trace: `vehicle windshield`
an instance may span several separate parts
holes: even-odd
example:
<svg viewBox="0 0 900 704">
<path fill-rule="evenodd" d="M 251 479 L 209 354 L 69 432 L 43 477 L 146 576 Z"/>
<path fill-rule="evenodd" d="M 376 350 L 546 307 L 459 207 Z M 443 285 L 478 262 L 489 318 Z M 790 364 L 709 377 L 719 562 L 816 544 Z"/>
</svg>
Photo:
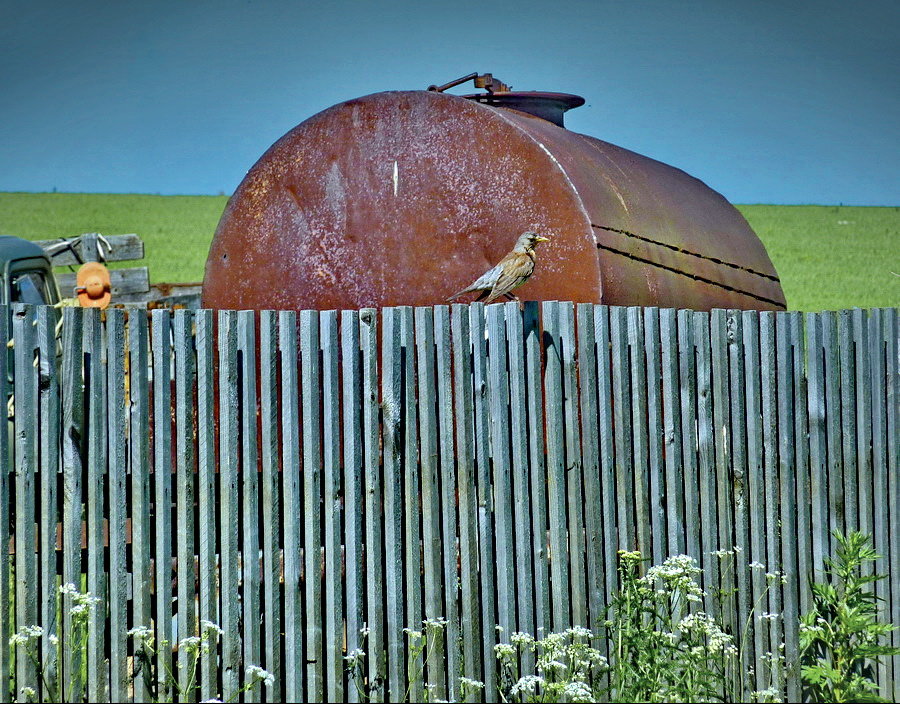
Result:
<svg viewBox="0 0 900 704">
<path fill-rule="evenodd" d="M 46 304 L 46 289 L 44 275 L 40 272 L 27 272 L 12 276 L 11 287 L 11 302 L 40 305 Z"/>
</svg>

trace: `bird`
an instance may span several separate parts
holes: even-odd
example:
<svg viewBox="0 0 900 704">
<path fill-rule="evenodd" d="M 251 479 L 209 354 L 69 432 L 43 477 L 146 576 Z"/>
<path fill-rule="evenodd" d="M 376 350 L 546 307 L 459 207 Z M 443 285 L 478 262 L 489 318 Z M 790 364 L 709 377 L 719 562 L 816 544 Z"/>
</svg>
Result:
<svg viewBox="0 0 900 704">
<path fill-rule="evenodd" d="M 533 273 L 536 259 L 535 250 L 537 244 L 551 240 L 533 231 L 525 231 L 517 240 L 512 250 L 507 254 L 493 267 L 483 274 L 470 285 L 447 299 L 451 301 L 468 292 L 481 291 L 476 301 L 486 298 L 485 303 L 489 303 L 503 295 L 512 300 L 518 299 L 510 292 L 526 282 Z"/>
</svg>

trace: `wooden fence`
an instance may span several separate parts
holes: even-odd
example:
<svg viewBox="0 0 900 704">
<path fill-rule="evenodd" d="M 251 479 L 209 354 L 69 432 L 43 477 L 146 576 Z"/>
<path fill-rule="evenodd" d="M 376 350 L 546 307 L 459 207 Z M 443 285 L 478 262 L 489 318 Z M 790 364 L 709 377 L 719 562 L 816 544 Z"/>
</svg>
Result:
<svg viewBox="0 0 900 704">
<path fill-rule="evenodd" d="M 596 628 L 616 584 L 616 549 L 639 549 L 656 563 L 681 552 L 698 558 L 707 584 L 737 591 L 720 616 L 736 634 L 749 622 L 747 666 L 754 666 L 759 689 L 771 684 L 761 656 L 781 650 L 790 664 L 798 653 L 798 615 L 810 608 L 809 576 L 818 575 L 833 546 L 830 530 L 859 528 L 875 536 L 884 618 L 900 624 L 900 454 L 897 308 L 813 314 L 613 308 L 550 302 L 372 310 L 291 312 L 63 310 L 60 338 L 54 309 L 13 306 L 0 314 L 0 341 L 15 340 L 9 355 L 0 355 L 0 399 L 13 394 L 15 425 L 0 424 L 0 543 L 8 579 L 0 579 L 0 635 L 4 644 L 22 626 L 38 624 L 64 641 L 59 655 L 46 636 L 39 643 L 41 666 L 93 701 L 145 701 L 152 695 L 137 668 L 128 629 L 145 625 L 170 643 L 199 634 L 203 620 L 222 627 L 200 659 L 198 690 L 177 696 L 184 700 L 232 695 L 246 679 L 245 665 L 258 664 L 275 675 L 274 687 L 243 693 L 245 700 L 359 700 L 359 691 L 345 676 L 343 655 L 363 647 L 369 679 L 384 683 L 377 696 L 399 700 L 408 687 L 404 627 L 419 627 L 425 618 L 446 618 L 444 635 L 409 697 L 420 701 L 427 683 L 437 698 L 459 698 L 459 674 L 487 682 L 483 697 L 496 701 L 494 645 L 517 631 L 548 633 L 574 624 Z M 86 664 L 69 645 L 73 618 L 57 605 L 57 586 L 69 582 L 101 598 L 88 623 Z M 25 685 L 43 694 L 35 667 L 23 647 L 0 647 L 0 678 L 20 700 Z M 900 659 L 894 658 L 877 671 L 885 696 L 900 696 Z M 162 647 L 160 657 L 188 685 L 187 654 Z M 797 672 L 775 668 L 775 684 L 797 701 Z M 787 575 L 767 592 L 766 570 Z M 710 555 L 734 548 L 736 560 Z"/>
</svg>

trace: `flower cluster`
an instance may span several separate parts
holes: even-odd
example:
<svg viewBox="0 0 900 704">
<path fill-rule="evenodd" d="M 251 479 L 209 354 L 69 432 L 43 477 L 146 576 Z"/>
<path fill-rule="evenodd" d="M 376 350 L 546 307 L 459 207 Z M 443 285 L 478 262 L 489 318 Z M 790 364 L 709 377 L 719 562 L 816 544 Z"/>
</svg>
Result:
<svg viewBox="0 0 900 704">
<path fill-rule="evenodd" d="M 702 571 L 692 557 L 685 555 L 678 555 L 667 558 L 662 565 L 650 567 L 645 575 L 640 581 L 653 589 L 659 582 L 663 588 L 658 591 L 662 594 L 668 593 L 674 595 L 680 593 L 689 601 L 700 601 L 705 593 L 695 579 Z"/>
</svg>

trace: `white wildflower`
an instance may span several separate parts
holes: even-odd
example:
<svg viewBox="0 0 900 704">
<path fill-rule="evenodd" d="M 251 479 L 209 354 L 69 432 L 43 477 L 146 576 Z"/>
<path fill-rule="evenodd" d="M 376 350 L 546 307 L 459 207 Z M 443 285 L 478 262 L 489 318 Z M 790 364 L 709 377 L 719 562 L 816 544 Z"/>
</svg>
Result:
<svg viewBox="0 0 900 704">
<path fill-rule="evenodd" d="M 521 678 L 515 683 L 511 689 L 510 694 L 514 697 L 525 695 L 532 695 L 536 694 L 537 688 L 544 684 L 544 678 L 534 675 L 526 675 Z"/>
<path fill-rule="evenodd" d="M 530 647 L 535 642 L 533 637 L 529 634 L 520 632 L 515 632 L 510 637 L 510 641 L 515 645 L 519 647 Z"/>
<path fill-rule="evenodd" d="M 423 620 L 423 624 L 426 628 L 444 629 L 448 624 L 448 620 L 442 617 L 438 617 L 436 618 L 431 618 Z"/>
<path fill-rule="evenodd" d="M 584 627 L 580 626 L 575 626 L 566 630 L 565 633 L 573 637 L 591 638 L 592 634 L 590 630 Z"/>
<path fill-rule="evenodd" d="M 61 585 L 58 590 L 61 595 L 74 595 L 79 593 L 74 584 L 72 583 L 67 583 Z"/>
<path fill-rule="evenodd" d="M 365 654 L 363 650 L 359 648 L 357 648 L 348 652 L 343 658 L 345 662 L 347 662 L 350 667 L 354 667 L 364 660 Z"/>
<path fill-rule="evenodd" d="M 224 631 L 216 624 L 208 620 L 202 620 L 200 625 L 202 633 L 206 633 L 213 632 L 220 636 L 224 635 Z"/>
<path fill-rule="evenodd" d="M 370 632 L 371 632 L 369 627 L 367 626 L 363 626 L 359 631 L 362 636 L 365 637 L 369 636 Z"/>
<path fill-rule="evenodd" d="M 26 699 L 30 699 L 36 697 L 36 691 L 32 687 L 26 686 L 21 688 L 21 693 Z"/>
<path fill-rule="evenodd" d="M 142 626 L 130 629 L 127 633 L 128 637 L 133 637 L 139 640 L 149 640 L 153 638 L 153 631 L 148 627 Z"/>
<path fill-rule="evenodd" d="M 179 649 L 183 649 L 189 652 L 197 650 L 200 646 L 201 642 L 200 638 L 196 636 L 192 636 L 190 637 L 186 637 L 180 640 L 178 644 Z"/>
<path fill-rule="evenodd" d="M 765 565 L 762 563 L 758 561 L 751 561 L 748 566 L 752 569 L 766 570 L 765 569 Z"/>
<path fill-rule="evenodd" d="M 408 628 L 404 628 L 403 631 L 406 634 L 412 639 L 420 640 L 423 636 L 421 631 L 415 630 Z"/>
<path fill-rule="evenodd" d="M 563 695 L 566 700 L 572 702 L 593 702 L 594 700 L 592 692 L 586 683 L 580 681 L 568 682 L 563 689 Z"/>
<path fill-rule="evenodd" d="M 513 645 L 505 644 L 498 644 L 494 646 L 495 654 L 497 658 L 513 658 L 516 656 L 517 650 Z"/>
<path fill-rule="evenodd" d="M 254 681 L 258 680 L 263 681 L 264 685 L 269 687 L 273 686 L 275 679 L 273 674 L 262 668 L 254 665 L 251 665 L 246 668 L 246 675 Z"/>
<path fill-rule="evenodd" d="M 763 620 L 773 621 L 779 618 L 780 614 L 776 613 L 763 612 L 758 614 L 757 618 L 762 621 Z"/>
<path fill-rule="evenodd" d="M 51 644 L 51 645 L 56 646 L 59 644 L 59 639 L 56 634 L 49 634 L 48 639 Z"/>
<path fill-rule="evenodd" d="M 459 683 L 463 692 L 467 689 L 473 690 L 477 690 L 484 689 L 485 685 L 483 682 L 465 677 L 459 677 Z"/>
</svg>

